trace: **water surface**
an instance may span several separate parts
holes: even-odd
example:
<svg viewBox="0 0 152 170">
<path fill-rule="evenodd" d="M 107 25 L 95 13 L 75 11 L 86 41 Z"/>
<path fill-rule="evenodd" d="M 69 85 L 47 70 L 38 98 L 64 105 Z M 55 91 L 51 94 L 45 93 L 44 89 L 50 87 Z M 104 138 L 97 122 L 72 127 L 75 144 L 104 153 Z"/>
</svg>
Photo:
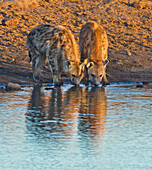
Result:
<svg viewBox="0 0 152 170">
<path fill-rule="evenodd" d="M 71 85 L 66 85 L 48 90 L 41 86 L 23 87 L 23 91 L 0 93 L 0 169 L 60 169 L 64 170 L 90 169 L 109 170 L 114 169 L 119 170 L 152 170 L 152 164 L 151 162 L 152 158 L 152 89 L 150 85 L 143 88 L 136 88 L 136 84 L 113 84 L 106 87 L 86 87 L 82 85 L 78 88 Z"/>
</svg>

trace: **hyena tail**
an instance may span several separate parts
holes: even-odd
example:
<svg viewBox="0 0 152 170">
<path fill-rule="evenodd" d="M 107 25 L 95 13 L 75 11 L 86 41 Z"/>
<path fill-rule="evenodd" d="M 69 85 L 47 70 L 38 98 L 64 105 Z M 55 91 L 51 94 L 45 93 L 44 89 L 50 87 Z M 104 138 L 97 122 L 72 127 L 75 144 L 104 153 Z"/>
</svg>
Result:
<svg viewBox="0 0 152 170">
<path fill-rule="evenodd" d="M 30 57 L 29 64 L 32 60 L 32 59 L 30 51 L 29 52 L 29 59 Z"/>
<path fill-rule="evenodd" d="M 26 43 L 28 51 L 29 58 L 30 58 L 28 62 L 30 63 L 32 60 L 32 56 L 30 51 L 32 50 L 30 50 L 31 44 L 31 43 L 29 35 L 27 37 Z"/>
</svg>

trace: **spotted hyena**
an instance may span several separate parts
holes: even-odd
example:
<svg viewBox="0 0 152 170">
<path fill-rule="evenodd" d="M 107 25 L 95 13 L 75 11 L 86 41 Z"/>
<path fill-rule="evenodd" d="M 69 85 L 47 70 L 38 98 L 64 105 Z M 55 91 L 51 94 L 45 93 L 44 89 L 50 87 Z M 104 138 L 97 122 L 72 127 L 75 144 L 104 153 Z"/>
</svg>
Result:
<svg viewBox="0 0 152 170">
<path fill-rule="evenodd" d="M 69 77 L 70 77 L 73 84 L 79 84 L 83 76 L 83 73 L 85 65 L 84 64 L 80 64 L 80 56 L 78 46 L 73 35 L 71 31 L 62 26 L 57 25 L 39 25 L 31 31 L 27 37 L 27 45 L 29 53 L 30 58 L 32 62 L 33 76 L 33 80 L 37 81 L 41 80 L 41 77 L 40 68 L 44 65 L 46 58 L 53 76 L 53 83 L 56 85 L 61 85 L 61 80 L 60 75 L 63 70 Z"/>
<path fill-rule="evenodd" d="M 103 85 L 109 84 L 107 79 L 106 76 L 106 66 L 108 63 L 107 56 L 108 44 L 108 40 L 106 32 L 103 28 L 103 27 L 93 21 L 91 21 L 82 26 L 80 33 L 79 42 L 81 54 L 81 60 L 86 62 L 86 71 L 85 75 L 87 82 L 90 81 L 95 85 L 99 85 L 102 79 Z"/>
</svg>

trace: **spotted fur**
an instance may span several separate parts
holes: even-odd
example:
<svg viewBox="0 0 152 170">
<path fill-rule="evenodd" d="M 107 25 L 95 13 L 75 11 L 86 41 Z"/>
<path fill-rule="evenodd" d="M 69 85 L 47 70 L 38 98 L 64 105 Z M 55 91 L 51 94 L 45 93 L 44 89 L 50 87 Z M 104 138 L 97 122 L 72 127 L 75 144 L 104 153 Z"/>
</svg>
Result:
<svg viewBox="0 0 152 170">
<path fill-rule="evenodd" d="M 109 84 L 107 79 L 106 76 L 106 66 L 108 63 L 107 57 L 108 45 L 108 40 L 106 32 L 103 28 L 103 27 L 93 21 L 91 21 L 82 26 L 80 33 L 79 42 L 81 54 L 81 59 L 82 61 L 86 61 L 86 73 L 85 75 L 87 83 L 89 81 L 95 85 L 99 85 L 101 81 L 103 81 L 103 85 L 108 84 Z"/>
<path fill-rule="evenodd" d="M 29 53 L 30 60 L 32 61 L 33 77 L 35 81 L 41 80 L 41 76 L 40 69 L 44 64 L 47 58 L 49 66 L 53 76 L 53 80 L 54 84 L 59 85 L 61 84 L 61 80 L 60 76 L 62 71 L 63 71 L 70 77 L 73 84 L 79 84 L 83 76 L 84 66 L 84 64 L 80 64 L 80 56 L 77 44 L 73 35 L 71 31 L 62 26 L 50 25 L 39 25 L 31 31 L 27 37 L 27 45 Z"/>
</svg>

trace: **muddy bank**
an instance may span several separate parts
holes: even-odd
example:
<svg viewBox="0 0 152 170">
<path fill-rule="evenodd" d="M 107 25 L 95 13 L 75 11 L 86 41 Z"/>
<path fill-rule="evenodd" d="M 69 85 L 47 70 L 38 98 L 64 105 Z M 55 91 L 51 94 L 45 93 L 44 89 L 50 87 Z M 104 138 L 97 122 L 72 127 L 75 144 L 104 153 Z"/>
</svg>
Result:
<svg viewBox="0 0 152 170">
<path fill-rule="evenodd" d="M 68 0 L 70 1 L 62 0 L 45 0 L 33 1 L 25 0 L 18 4 L 17 1 L 12 1 L 6 2 L 0 1 L 0 21 L 1 19 L 0 28 L 0 85 L 9 82 L 9 81 L 19 83 L 27 84 L 33 83 L 32 76 L 31 63 L 28 62 L 29 60 L 26 44 L 26 38 L 31 29 L 38 25 L 51 23 L 63 25 L 70 29 L 74 34 L 78 43 L 79 38 L 79 32 L 83 24 L 89 21 L 93 20 L 103 26 L 107 32 L 109 44 L 108 56 L 110 61 L 107 67 L 107 75 L 109 82 L 124 82 L 128 81 L 135 82 L 140 82 L 145 81 L 152 82 L 152 20 L 151 16 L 152 10 L 152 2 L 147 0 L 141 0 L 143 7 L 134 6 L 134 1 L 122 0 L 103 0 L 98 1 L 84 0 L 83 1 L 77 0 Z M 52 81 L 50 72 L 46 66 L 43 72 L 45 81 L 50 82 Z M 3 21 L 7 18 L 12 21 Z M 67 81 L 65 77 L 62 78 Z"/>
<path fill-rule="evenodd" d="M 4 63 L 2 67 L 0 67 L 0 86 L 4 86 L 9 82 L 11 82 L 21 84 L 34 84 L 35 82 L 33 81 L 32 74 L 32 70 L 30 66 L 21 65 Z M 152 82 L 152 72 L 150 71 L 148 72 L 143 70 L 139 71 L 130 71 L 130 70 L 123 72 L 123 70 L 118 71 L 117 69 L 113 69 L 110 73 L 107 67 L 107 76 L 110 83 L 115 82 Z M 44 83 L 52 83 L 52 77 L 50 72 L 48 68 L 42 70 L 43 75 Z M 63 74 L 62 76 L 62 80 L 65 82 L 69 82 L 69 81 L 66 76 L 66 75 Z M 83 80 L 82 81 L 83 83 Z"/>
</svg>

